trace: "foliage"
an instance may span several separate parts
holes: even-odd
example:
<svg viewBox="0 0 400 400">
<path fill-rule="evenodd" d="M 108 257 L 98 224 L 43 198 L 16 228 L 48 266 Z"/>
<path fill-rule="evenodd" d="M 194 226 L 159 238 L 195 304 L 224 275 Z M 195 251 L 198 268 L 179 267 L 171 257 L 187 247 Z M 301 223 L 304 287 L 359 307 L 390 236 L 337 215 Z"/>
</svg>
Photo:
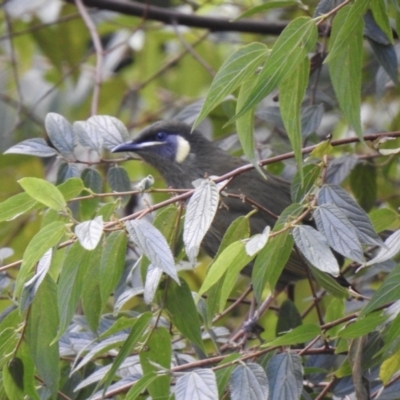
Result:
<svg viewBox="0 0 400 400">
<path fill-rule="evenodd" d="M 393 33 L 400 34 L 400 7 L 397 1 L 327 0 L 304 3 L 291 1 L 237 2 L 235 6 L 216 2 L 187 3 L 193 18 L 188 20 L 179 8 L 145 8 L 134 1 L 118 14 L 86 9 L 82 4 L 93 4 L 88 0 L 73 5 L 50 2 L 43 6 L 19 8 L 16 0 L 3 4 L 2 63 L 7 65 L 2 84 L 0 110 L 4 118 L 1 134 L 0 271 L 0 398 L 19 399 L 154 398 L 197 399 L 298 399 L 344 397 L 398 399 L 400 370 L 399 311 L 400 266 L 396 262 L 400 248 L 398 141 L 397 49 Z M 249 216 L 240 216 L 230 225 L 213 260 L 207 259 L 199 249 L 224 195 L 224 186 L 244 168 L 222 177 L 206 177 L 182 192 L 164 188 L 158 172 L 127 157 L 118 159 L 109 151 L 130 139 L 129 129 L 172 117 L 198 126 L 231 152 L 245 155 L 250 164 L 246 167 L 269 171 L 291 180 L 292 203 L 279 217 L 275 225 L 250 237 Z M 282 288 L 279 277 L 293 250 L 301 254 L 309 278 Z M 290 23 L 270 25 L 256 18 L 272 16 Z M 239 275 L 252 262 L 252 277 Z M 211 24 L 212 34 L 193 28 Z M 225 18 L 226 9 L 233 13 L 231 20 Z M 157 24 L 158 14 L 167 25 Z M 102 6 L 113 10 L 113 1 Z M 352 287 L 342 284 L 344 275 Z M 217 15 L 210 21 L 204 14 Z"/>
</svg>

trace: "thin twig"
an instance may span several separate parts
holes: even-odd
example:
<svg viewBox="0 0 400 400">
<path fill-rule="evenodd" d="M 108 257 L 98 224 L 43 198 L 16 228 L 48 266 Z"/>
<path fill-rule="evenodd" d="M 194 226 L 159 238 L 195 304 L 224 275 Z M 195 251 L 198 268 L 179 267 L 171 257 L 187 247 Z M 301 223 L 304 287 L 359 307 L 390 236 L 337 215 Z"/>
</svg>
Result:
<svg viewBox="0 0 400 400">
<path fill-rule="evenodd" d="M 99 101 L 101 83 L 102 83 L 103 56 L 103 50 L 101 40 L 96 28 L 96 27 L 84 5 L 82 0 L 75 0 L 75 3 L 81 15 L 84 22 L 88 29 L 91 36 L 92 40 L 96 53 L 96 61 L 95 80 L 91 108 L 91 115 L 96 115 L 97 113 Z"/>
</svg>

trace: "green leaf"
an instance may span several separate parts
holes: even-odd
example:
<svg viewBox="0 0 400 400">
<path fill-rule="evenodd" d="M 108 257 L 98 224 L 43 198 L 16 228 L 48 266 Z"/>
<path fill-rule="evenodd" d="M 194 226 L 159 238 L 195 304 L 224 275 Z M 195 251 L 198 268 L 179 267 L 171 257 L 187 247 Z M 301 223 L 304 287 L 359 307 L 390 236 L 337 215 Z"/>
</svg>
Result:
<svg viewBox="0 0 400 400">
<path fill-rule="evenodd" d="M 220 297 L 220 302 L 219 311 L 222 312 L 224 308 L 226 302 L 237 280 L 239 272 L 254 259 L 256 254 L 249 256 L 246 251 L 244 241 L 236 242 L 239 245 L 237 246 L 240 250 L 236 253 L 235 261 L 228 266 L 228 267 L 222 287 Z"/>
<path fill-rule="evenodd" d="M 265 284 L 268 282 L 271 290 L 273 290 L 291 254 L 293 243 L 293 238 L 289 230 L 288 230 L 278 235 L 270 238 L 267 244 L 264 248 L 258 255 L 255 261 L 252 274 L 252 281 L 255 295 L 259 302 L 261 301 L 263 292 L 265 288 Z"/>
<path fill-rule="evenodd" d="M 347 42 L 354 36 L 358 35 L 360 27 L 360 24 L 363 20 L 363 16 L 370 4 L 370 0 L 356 0 L 353 4 L 342 8 L 335 16 L 333 23 L 329 53 L 326 61 L 329 62 L 340 54 L 344 52 L 344 50 L 347 46 Z"/>
<path fill-rule="evenodd" d="M 389 315 L 381 315 L 381 312 L 375 312 L 361 318 L 359 318 L 353 323 L 338 332 L 338 336 L 347 339 L 354 339 L 368 334 L 374 330 L 380 325 L 386 321 Z"/>
<path fill-rule="evenodd" d="M 298 170 L 300 173 L 301 182 L 303 182 L 302 155 L 302 140 L 301 117 L 301 105 L 307 88 L 310 69 L 310 63 L 307 57 L 305 58 L 286 79 L 282 81 L 279 87 L 279 97 L 281 116 L 292 146 L 297 164 Z"/>
<path fill-rule="evenodd" d="M 298 310 L 295 305 L 290 299 L 286 299 L 279 308 L 278 319 L 276 330 L 276 337 L 284 333 L 296 328 L 302 324 L 302 318 Z"/>
<path fill-rule="evenodd" d="M 158 376 L 155 372 L 151 372 L 151 373 L 144 375 L 138 380 L 136 381 L 126 395 L 125 400 L 136 400 L 141 393 L 156 379 L 158 378 Z"/>
<path fill-rule="evenodd" d="M 238 50 L 229 57 L 220 68 L 211 85 L 202 108 L 194 124 L 194 127 L 198 126 L 201 121 L 208 115 L 210 111 L 223 101 L 226 96 L 234 91 L 244 81 L 253 74 L 266 56 L 267 51 L 267 47 L 263 44 L 255 42 L 248 45 Z"/>
<path fill-rule="evenodd" d="M 297 171 L 292 181 L 291 186 L 291 197 L 293 202 L 301 203 L 307 196 L 313 188 L 317 179 L 321 173 L 321 166 L 310 164 L 306 165 L 302 168 L 303 182 L 301 178 L 301 174 Z"/>
<path fill-rule="evenodd" d="M 107 175 L 107 180 L 113 192 L 125 192 L 131 190 L 131 185 L 129 177 L 127 171 L 122 167 L 113 167 L 108 170 Z M 129 201 L 130 196 L 121 196 L 122 203 L 125 204 Z"/>
<path fill-rule="evenodd" d="M 66 181 L 59 185 L 57 187 L 63 196 L 66 201 L 68 201 L 74 198 L 79 195 L 84 188 L 84 186 L 83 181 L 79 178 L 70 178 L 66 180 Z"/>
<path fill-rule="evenodd" d="M 372 211 L 369 215 L 375 231 L 378 233 L 383 231 L 387 229 L 397 229 L 400 224 L 400 216 L 396 212 L 391 209 L 385 208 L 381 208 Z"/>
<path fill-rule="evenodd" d="M 28 277 L 34 266 L 49 249 L 57 244 L 63 236 L 66 228 L 64 222 L 56 221 L 47 225 L 36 234 L 29 243 L 24 253 L 20 270 L 17 278 L 16 289 L 16 295 L 19 296 L 23 287 Z"/>
<path fill-rule="evenodd" d="M 198 295 L 200 296 L 208 290 L 212 286 L 217 283 L 228 269 L 234 268 L 236 273 L 242 269 L 246 265 L 250 262 L 252 258 L 247 255 L 245 251 L 245 244 L 241 241 L 237 241 L 228 246 L 218 257 L 210 267 L 208 271 L 207 275 L 199 291 Z"/>
<path fill-rule="evenodd" d="M 385 386 L 388 382 L 389 382 L 391 377 L 399 370 L 400 366 L 400 351 L 398 351 L 380 365 L 379 377 L 382 381 Z"/>
<path fill-rule="evenodd" d="M 279 0 L 277 1 L 268 1 L 265 3 L 251 8 L 247 10 L 243 13 L 241 14 L 232 21 L 235 21 L 243 18 L 247 18 L 258 13 L 261 13 L 268 10 L 278 8 L 284 7 L 297 6 L 297 7 L 301 6 L 301 3 L 297 1 L 285 0 L 281 1 Z"/>
<path fill-rule="evenodd" d="M 13 220 L 22 214 L 32 209 L 36 202 L 33 198 L 26 193 L 20 193 L 15 195 L 0 203 L 0 222 L 5 221 Z"/>
<path fill-rule="evenodd" d="M 392 28 L 390 24 L 389 16 L 387 11 L 385 2 L 379 1 L 371 1 L 369 5 L 373 15 L 374 19 L 379 26 L 386 35 L 390 42 L 393 44 L 393 35 Z"/>
<path fill-rule="evenodd" d="M 58 285 L 58 306 L 60 322 L 58 334 L 56 339 L 58 340 L 65 332 L 76 310 L 83 287 L 83 283 L 91 253 L 82 248 L 79 242 L 75 242 L 68 250 L 59 278 Z"/>
<path fill-rule="evenodd" d="M 41 400 L 37 392 L 37 380 L 34 373 L 36 373 L 34 363 L 27 345 L 25 342 L 20 343 L 18 348 L 17 355 L 23 363 L 23 388 L 25 396 L 28 396 L 29 399 L 36 400 Z"/>
<path fill-rule="evenodd" d="M 219 255 L 231 244 L 239 240 L 244 239 L 249 237 L 250 231 L 249 219 L 245 216 L 241 216 L 234 220 L 230 225 L 224 235 L 214 260 L 218 259 Z M 210 321 L 213 318 L 215 313 L 219 307 L 219 302 L 221 291 L 223 285 L 224 279 L 222 278 L 213 286 L 209 289 L 207 299 L 207 315 Z"/>
<path fill-rule="evenodd" d="M 28 346 L 39 376 L 53 396 L 51 397 L 56 397 L 60 375 L 59 364 L 59 360 L 58 343 L 52 343 L 57 334 L 58 324 L 57 300 L 57 287 L 53 280 L 47 275 L 42 284 L 41 284 L 31 305 L 24 337 Z"/>
<path fill-rule="evenodd" d="M 365 307 L 361 310 L 360 317 L 364 316 L 381 306 L 386 304 L 400 299 L 400 291 L 398 290 L 400 283 L 400 263 L 388 274 L 384 281 L 368 302 Z"/>
<path fill-rule="evenodd" d="M 88 168 L 83 171 L 81 176 L 85 187 L 89 189 L 95 193 L 101 193 L 103 185 L 103 181 L 102 177 L 95 169 Z M 80 201 L 80 211 L 82 219 L 85 220 L 90 219 L 94 216 L 96 208 L 99 203 L 99 197 L 93 198 Z M 88 191 L 84 190 L 81 195 L 84 196 L 90 194 Z"/>
<path fill-rule="evenodd" d="M 22 361 L 18 358 L 13 358 L 8 364 L 4 365 L 2 378 L 5 391 L 9 399 L 22 400 L 24 399 L 23 384 L 23 365 Z"/>
<path fill-rule="evenodd" d="M 171 357 L 172 353 L 171 344 L 171 336 L 167 329 L 163 327 L 159 327 L 151 332 L 151 336 L 146 342 L 146 346 L 140 353 L 140 362 L 143 370 L 143 374 L 146 375 L 157 372 L 161 369 L 157 366 L 169 371 L 171 364 Z M 154 399 L 168 398 L 170 391 L 170 384 L 171 376 L 168 374 L 160 376 L 154 381 L 148 385 L 148 389 L 150 396 Z"/>
<path fill-rule="evenodd" d="M 99 274 L 100 286 L 100 292 L 102 303 L 102 308 L 103 310 L 111 293 L 115 288 L 120 279 L 125 266 L 125 259 L 127 240 L 126 235 L 124 231 L 116 231 L 118 232 L 113 232 L 107 237 L 105 246 L 103 248 Z"/>
<path fill-rule="evenodd" d="M 349 296 L 348 289 L 339 284 L 334 278 L 329 275 L 310 265 L 311 270 L 313 276 L 320 286 L 327 290 L 329 293 L 338 298 L 345 298 Z"/>
<path fill-rule="evenodd" d="M 236 353 L 232 353 L 225 357 L 218 365 L 229 364 L 225 367 L 217 370 L 215 372 L 217 383 L 218 388 L 219 398 L 222 398 L 226 388 L 228 384 L 233 370 L 237 366 L 233 362 L 240 359 L 240 354 Z"/>
<path fill-rule="evenodd" d="M 332 82 L 341 110 L 349 122 L 356 132 L 357 136 L 362 140 L 362 130 L 360 116 L 362 64 L 363 52 L 363 40 L 364 22 L 362 17 L 367 5 L 370 2 L 366 0 L 358 0 L 351 6 L 345 7 L 339 11 L 334 20 L 332 28 L 330 52 L 327 61 Z"/>
<path fill-rule="evenodd" d="M 345 315 L 345 309 L 344 298 L 332 298 L 327 308 L 325 315 L 325 322 L 328 323 L 337 320 L 341 318 Z M 342 326 L 342 324 L 332 326 L 326 333 L 329 337 L 336 337 L 337 333 Z"/>
<path fill-rule="evenodd" d="M 200 320 L 190 289 L 185 281 L 180 280 L 180 286 L 174 280 L 169 280 L 166 297 L 165 304 L 166 309 L 170 317 L 172 324 L 188 339 L 204 351 L 203 343 L 201 337 L 201 327 Z"/>
<path fill-rule="evenodd" d="M 314 48 L 318 35 L 317 28 L 314 20 L 306 17 L 300 17 L 291 22 L 283 31 L 275 43 L 271 53 L 258 77 L 257 84 L 250 95 L 246 104 L 235 117 L 238 118 L 246 112 L 251 109 L 276 88 L 284 80 L 289 77 L 308 55 L 308 52 Z"/>
<path fill-rule="evenodd" d="M 368 163 L 364 164 L 359 162 L 350 173 L 350 182 L 351 188 L 360 206 L 367 212 L 374 206 L 376 200 L 377 194 L 377 170 L 375 166 Z"/>
<path fill-rule="evenodd" d="M 321 334 L 321 330 L 317 325 L 311 324 L 304 324 L 281 336 L 261 346 L 261 347 L 284 346 L 294 345 L 304 343 L 315 338 L 316 337 Z"/>
<path fill-rule="evenodd" d="M 400 349 L 400 314 L 397 315 L 388 327 L 387 331 L 384 336 L 384 340 L 385 344 L 383 348 L 379 351 L 384 354 L 384 358 L 387 358 L 391 356 L 395 353 Z"/>
<path fill-rule="evenodd" d="M 100 382 L 104 382 L 104 387 L 103 394 L 105 394 L 107 388 L 110 384 L 114 378 L 114 376 L 117 371 L 119 367 L 126 358 L 132 351 L 134 347 L 142 337 L 145 332 L 148 328 L 153 314 L 149 312 L 145 312 L 138 318 L 132 326 L 131 330 L 128 336 L 115 359 L 112 364 L 111 368 Z"/>
<path fill-rule="evenodd" d="M 61 211 L 66 208 L 66 202 L 63 196 L 57 187 L 45 180 L 37 178 L 21 178 L 18 182 L 29 196 L 48 207 L 57 211 Z"/>
<path fill-rule="evenodd" d="M 102 250 L 101 246 L 97 246 L 97 248 L 90 252 L 87 261 L 86 273 L 84 277 L 83 286 L 86 289 L 82 291 L 82 304 L 83 310 L 88 322 L 89 326 L 92 331 L 97 333 L 97 330 L 101 314 L 102 308 L 100 285 L 100 267 Z"/>
<path fill-rule="evenodd" d="M 253 120 L 254 114 L 253 110 L 249 110 L 236 120 L 236 124 L 237 134 L 241 144 L 244 154 L 253 164 L 256 169 L 265 177 L 264 172 L 257 162 L 255 155 L 255 147 L 253 131 L 254 129 L 254 122 Z M 236 108 L 237 113 L 244 105 L 256 82 L 256 75 L 243 83 L 240 89 L 237 101 Z"/>
</svg>

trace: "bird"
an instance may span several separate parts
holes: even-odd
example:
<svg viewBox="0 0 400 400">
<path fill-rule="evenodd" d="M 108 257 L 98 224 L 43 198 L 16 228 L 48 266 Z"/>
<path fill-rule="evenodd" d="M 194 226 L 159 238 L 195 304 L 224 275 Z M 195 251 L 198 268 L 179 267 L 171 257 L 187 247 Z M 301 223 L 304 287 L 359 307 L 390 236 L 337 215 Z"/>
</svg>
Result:
<svg viewBox="0 0 400 400">
<path fill-rule="evenodd" d="M 221 176 L 246 164 L 244 160 L 234 156 L 219 147 L 216 143 L 209 141 L 198 129 L 192 130 L 191 126 L 180 121 L 169 120 L 154 123 L 146 128 L 133 140 L 116 146 L 111 152 L 134 152 L 161 174 L 168 187 L 176 189 L 188 189 L 193 188 L 192 182 L 198 179 L 213 176 Z M 261 233 L 267 225 L 273 227 L 278 216 L 292 203 L 289 182 L 266 171 L 264 177 L 257 171 L 252 169 L 235 176 L 228 184 L 224 191 L 239 196 L 223 198 L 223 205 L 219 207 L 212 223 L 201 244 L 202 249 L 211 257 L 215 256 L 225 232 L 233 221 L 239 217 L 248 214 L 254 209 L 253 205 L 243 201 L 243 195 L 262 207 L 249 218 L 251 234 Z M 304 262 L 297 253 L 293 251 L 279 279 L 278 284 L 282 288 L 291 283 L 306 277 Z M 249 268 L 245 268 L 246 274 L 249 274 Z"/>
</svg>

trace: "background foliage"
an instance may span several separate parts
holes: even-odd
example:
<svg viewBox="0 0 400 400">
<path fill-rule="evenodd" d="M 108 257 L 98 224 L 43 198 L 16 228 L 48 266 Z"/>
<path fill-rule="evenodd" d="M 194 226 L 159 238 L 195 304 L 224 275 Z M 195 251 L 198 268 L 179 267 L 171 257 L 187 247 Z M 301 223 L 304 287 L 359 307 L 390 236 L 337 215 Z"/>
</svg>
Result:
<svg viewBox="0 0 400 400">
<path fill-rule="evenodd" d="M 10 0 L 3 2 L 1 22 L 0 161 L 0 399 L 97 398 L 255 399 L 399 398 L 400 357 L 399 328 L 400 271 L 395 258 L 400 249 L 398 138 L 399 109 L 397 60 L 400 7 L 398 0 L 294 1 L 157 1 L 140 2 L 81 0 L 75 2 Z M 292 180 L 292 205 L 281 215 L 272 232 L 248 239 L 248 218 L 240 217 L 229 229 L 214 261 L 197 252 L 199 239 L 187 238 L 188 226 L 201 226 L 196 218 L 184 221 L 186 199 L 199 197 L 215 204 L 219 195 L 213 182 L 206 181 L 197 189 L 178 194 L 166 189 L 158 173 L 138 161 L 113 157 L 108 151 L 153 121 L 172 118 L 198 125 L 200 130 L 226 150 L 247 158 L 254 167 L 266 166 L 270 172 Z M 303 280 L 279 292 L 273 291 L 280 271 L 294 244 L 309 263 L 315 280 Z M 339 285 L 324 272 L 336 273 L 338 267 L 329 246 L 347 258 L 342 271 L 357 293 Z M 305 210 L 312 211 L 319 232 L 300 223 Z M 256 258 L 252 280 L 237 273 L 252 258 Z"/>
</svg>

